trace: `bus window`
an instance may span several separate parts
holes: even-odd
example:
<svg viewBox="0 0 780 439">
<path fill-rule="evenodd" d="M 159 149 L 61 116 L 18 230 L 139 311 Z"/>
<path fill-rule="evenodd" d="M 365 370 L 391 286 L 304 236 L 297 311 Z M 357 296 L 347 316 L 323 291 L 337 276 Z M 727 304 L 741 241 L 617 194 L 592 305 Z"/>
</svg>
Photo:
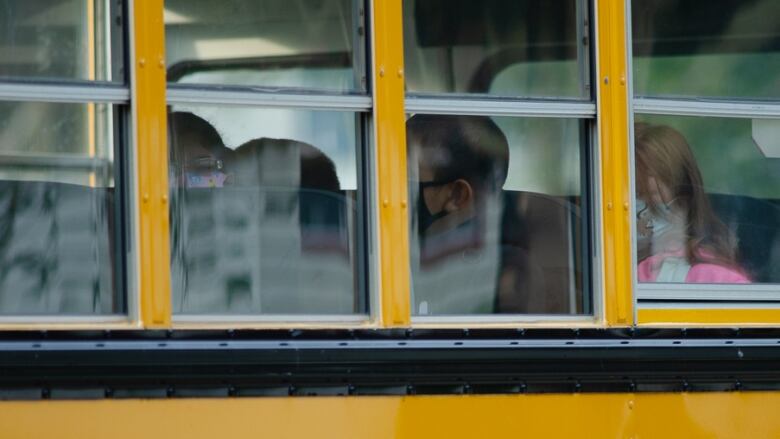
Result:
<svg viewBox="0 0 780 439">
<path fill-rule="evenodd" d="M 244 85 L 250 86 L 306 88 L 343 92 L 365 92 L 367 88 L 364 59 L 360 52 L 364 35 L 362 2 L 355 0 L 322 1 L 316 0 L 271 0 L 257 1 L 235 0 L 216 2 L 208 0 L 165 0 L 166 52 L 168 63 L 168 81 L 172 83 L 189 84 Z"/>
<path fill-rule="evenodd" d="M 407 75 L 407 92 L 415 94 L 436 93 L 483 94 L 507 96 L 590 99 L 589 81 L 587 23 L 587 9 L 584 2 L 577 0 L 538 1 L 534 0 L 509 1 L 497 0 L 478 1 L 464 0 L 403 0 L 405 59 Z"/>
<path fill-rule="evenodd" d="M 126 139 L 130 92 L 125 67 L 126 4 L 122 1 L 63 0 L 22 2 L 10 0 L 0 0 L 0 51 L 0 80 L 3 96 L 0 108 L 0 322 L 124 321 L 131 309 L 127 295 L 127 254 L 132 233 L 128 230 L 127 159 L 133 156 Z"/>
<path fill-rule="evenodd" d="M 116 62 L 124 59 L 124 42 L 122 25 L 124 18 L 122 3 L 114 1 L 70 0 L 34 0 L 30 1 L 0 0 L 0 54 L 0 77 L 26 79 L 33 78 L 67 80 L 90 80 L 123 82 L 126 76 L 122 62 Z"/>
<path fill-rule="evenodd" d="M 116 174 L 116 140 L 118 108 L 107 104 L 78 104 L 23 102 L 2 102 L 0 108 L 0 257 L 0 315 L 84 315 L 125 313 L 126 306 L 119 283 L 122 266 L 121 213 L 120 193 L 121 181 Z"/>
<path fill-rule="evenodd" d="M 177 319 L 194 321 L 219 315 L 231 320 L 295 319 L 362 320 L 369 311 L 366 275 L 364 193 L 361 158 L 365 120 L 352 103 L 340 104 L 367 92 L 365 44 L 365 4 L 359 0 L 320 1 L 316 0 L 211 1 L 165 0 L 165 19 L 170 113 L 171 257 L 173 309 Z M 302 102 L 327 102 L 328 110 L 299 108 Z M 201 101 L 201 91 L 210 93 L 208 101 Z M 245 104 L 236 107 L 236 98 Z"/>
<path fill-rule="evenodd" d="M 367 312 L 358 270 L 359 247 L 357 205 L 361 189 L 357 173 L 356 117 L 353 113 L 250 108 L 191 106 L 175 105 L 171 114 L 171 213 L 172 277 L 174 312 L 178 314 L 265 315 L 279 314 L 344 315 Z"/>
<path fill-rule="evenodd" d="M 411 199 L 416 200 L 415 209 L 411 213 L 413 314 L 419 316 L 514 314 L 586 314 L 591 312 L 587 291 L 588 255 L 582 251 L 587 247 L 587 214 L 584 208 L 581 152 L 585 146 L 584 125 L 576 119 L 543 119 L 473 116 L 453 116 L 418 114 L 407 120 L 407 134 Z"/>
<path fill-rule="evenodd" d="M 699 96 L 767 99 L 780 98 L 780 4 L 775 0 L 746 1 L 742 0 L 633 0 L 632 6 L 633 68 L 635 94 L 639 96 Z"/>
<path fill-rule="evenodd" d="M 589 11 L 587 2 L 577 0 L 529 1 L 404 0 L 403 7 L 406 72 L 407 145 L 410 200 L 415 209 L 410 210 L 411 301 L 413 320 L 425 323 L 465 321 L 521 321 L 531 314 L 581 319 L 595 312 L 591 299 L 590 190 L 590 117 L 595 111 L 590 90 Z"/>
<path fill-rule="evenodd" d="M 774 102 L 780 97 L 780 6 L 774 1 L 633 0 L 632 5 L 632 36 L 634 87 L 634 121 L 635 249 L 637 296 L 640 302 L 688 301 L 697 303 L 768 302 L 780 300 L 776 285 L 780 283 L 778 267 L 780 252 L 780 168 L 776 143 L 780 114 Z"/>
<path fill-rule="evenodd" d="M 758 124 L 777 130 L 780 124 L 777 120 L 758 121 L 747 118 L 733 119 L 725 118 L 637 115 L 635 129 L 636 184 L 637 190 L 637 274 L 639 282 L 697 283 L 780 283 L 779 259 L 780 237 L 780 158 L 771 155 L 771 145 L 761 143 L 773 141 L 758 136 L 754 125 Z"/>
</svg>

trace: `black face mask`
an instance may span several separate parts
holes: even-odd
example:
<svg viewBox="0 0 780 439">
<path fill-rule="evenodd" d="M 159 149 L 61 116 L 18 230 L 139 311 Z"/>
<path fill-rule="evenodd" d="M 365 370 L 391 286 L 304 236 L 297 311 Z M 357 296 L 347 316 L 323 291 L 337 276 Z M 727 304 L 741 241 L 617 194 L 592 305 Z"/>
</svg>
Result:
<svg viewBox="0 0 780 439">
<path fill-rule="evenodd" d="M 417 209 L 418 230 L 419 236 L 423 236 L 430 226 L 436 221 L 448 215 L 447 211 L 443 209 L 439 212 L 435 214 L 431 213 L 424 199 L 424 188 L 443 185 L 449 182 L 433 181 L 431 182 L 420 182 L 419 187 Z"/>
</svg>

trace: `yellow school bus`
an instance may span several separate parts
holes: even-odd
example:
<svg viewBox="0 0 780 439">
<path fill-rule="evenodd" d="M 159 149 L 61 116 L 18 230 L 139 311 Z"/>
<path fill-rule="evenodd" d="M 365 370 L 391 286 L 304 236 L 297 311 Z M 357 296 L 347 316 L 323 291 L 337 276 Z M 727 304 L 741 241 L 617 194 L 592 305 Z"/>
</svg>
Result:
<svg viewBox="0 0 780 439">
<path fill-rule="evenodd" d="M 780 437 L 780 189 L 780 4 L 772 0 L 45 0 L 0 2 L 0 437 L 628 437 Z"/>
</svg>

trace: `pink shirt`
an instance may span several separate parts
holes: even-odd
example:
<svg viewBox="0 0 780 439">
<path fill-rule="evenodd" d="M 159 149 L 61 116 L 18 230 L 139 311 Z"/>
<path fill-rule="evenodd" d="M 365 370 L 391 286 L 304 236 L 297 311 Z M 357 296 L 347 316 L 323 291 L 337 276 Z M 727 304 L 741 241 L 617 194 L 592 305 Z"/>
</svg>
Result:
<svg viewBox="0 0 780 439">
<path fill-rule="evenodd" d="M 686 283 L 740 284 L 747 283 L 751 283 L 750 279 L 742 272 L 737 269 L 711 263 L 697 263 L 692 265 L 685 278 Z M 668 257 L 673 256 L 682 256 L 674 254 L 667 253 L 651 256 L 643 260 L 639 263 L 637 269 L 639 282 L 655 282 L 659 273 L 663 260 Z"/>
</svg>

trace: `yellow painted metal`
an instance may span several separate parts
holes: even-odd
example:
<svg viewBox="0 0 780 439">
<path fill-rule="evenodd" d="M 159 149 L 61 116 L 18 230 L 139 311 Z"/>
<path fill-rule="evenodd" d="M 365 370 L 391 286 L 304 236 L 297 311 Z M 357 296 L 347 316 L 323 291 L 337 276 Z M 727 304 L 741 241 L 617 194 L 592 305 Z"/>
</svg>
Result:
<svg viewBox="0 0 780 439">
<path fill-rule="evenodd" d="M 404 96 L 403 30 L 402 25 L 402 0 L 375 0 L 373 4 L 374 82 L 374 113 L 377 166 L 377 175 L 379 210 L 380 284 L 380 325 L 389 327 L 408 326 L 410 321 L 410 286 L 407 173 Z"/>
<path fill-rule="evenodd" d="M 51 437 L 88 439 L 92 438 L 185 437 L 190 439 L 231 437 L 316 438 L 478 438 L 556 437 L 629 438 L 637 437 L 660 438 L 780 438 L 780 392 L 729 392 L 725 393 L 608 394 L 555 394 L 496 396 L 343 397 L 236 399 L 131 400 L 0 402 L 0 422 L 3 438 Z"/>
<path fill-rule="evenodd" d="M 134 83 L 133 106 L 136 124 L 137 171 L 139 215 L 140 307 L 142 324 L 146 327 L 151 328 L 169 327 L 171 319 L 169 229 L 167 128 L 166 121 L 166 77 L 164 45 L 163 0 L 141 0 L 133 3 L 134 41 Z"/>
<path fill-rule="evenodd" d="M 595 4 L 597 21 L 596 36 L 597 40 L 598 108 L 602 197 L 601 201 L 603 244 L 603 273 L 605 322 L 613 327 L 633 324 L 633 313 L 630 240 L 629 205 L 630 195 L 629 180 L 628 90 L 626 76 L 627 69 L 625 7 L 625 0 L 597 0 Z"/>
<path fill-rule="evenodd" d="M 648 326 L 735 326 L 780 326 L 780 309 L 760 308 L 721 309 L 705 308 L 689 309 L 691 308 L 673 309 L 663 308 L 665 309 L 638 309 L 637 314 L 637 324 Z"/>
</svg>

